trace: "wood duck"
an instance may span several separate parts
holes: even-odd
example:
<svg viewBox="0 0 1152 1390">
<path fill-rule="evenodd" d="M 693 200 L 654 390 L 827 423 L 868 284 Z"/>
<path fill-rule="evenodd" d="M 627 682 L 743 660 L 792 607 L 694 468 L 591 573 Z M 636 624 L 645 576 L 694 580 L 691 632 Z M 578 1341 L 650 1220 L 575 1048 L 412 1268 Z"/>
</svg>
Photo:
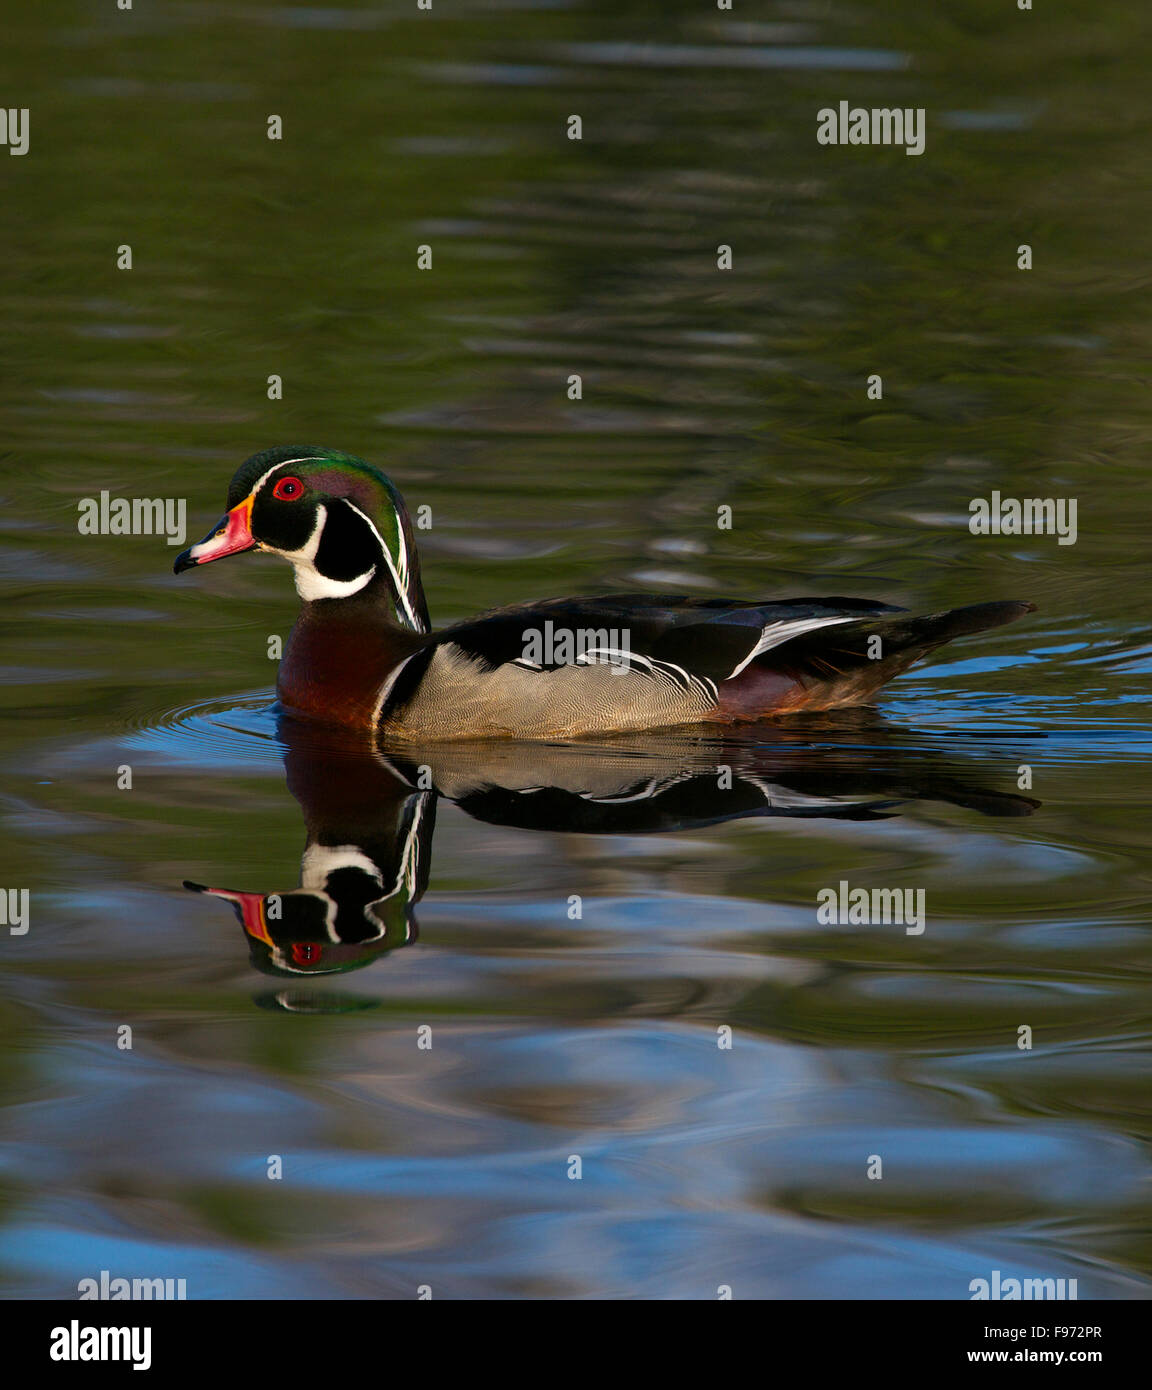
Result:
<svg viewBox="0 0 1152 1390">
<path fill-rule="evenodd" d="M 282 708 L 293 715 L 376 730 L 387 738 L 420 742 L 464 738 L 562 739 L 693 724 L 731 725 L 780 714 L 858 704 L 927 653 L 954 638 L 1008 623 L 1035 609 L 1028 601 L 987 602 L 919 617 L 886 603 L 838 597 L 753 601 L 637 594 L 552 599 L 502 608 L 434 633 L 431 629 L 411 520 L 396 486 L 376 468 L 350 455 L 319 447 L 277 447 L 252 456 L 238 469 L 229 487 L 226 513 L 206 537 L 176 558 L 175 573 L 234 554 L 262 549 L 290 561 L 303 605 L 280 664 L 277 692 Z"/>
</svg>

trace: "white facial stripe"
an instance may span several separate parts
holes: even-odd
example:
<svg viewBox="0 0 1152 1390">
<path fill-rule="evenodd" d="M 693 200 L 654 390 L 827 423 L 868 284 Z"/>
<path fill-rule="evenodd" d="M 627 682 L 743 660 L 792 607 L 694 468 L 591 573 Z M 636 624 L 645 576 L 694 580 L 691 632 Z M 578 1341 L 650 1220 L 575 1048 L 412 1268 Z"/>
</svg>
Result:
<svg viewBox="0 0 1152 1390">
<path fill-rule="evenodd" d="M 296 551 L 280 550 L 263 543 L 263 549 L 269 553 L 281 555 L 293 565 L 295 582 L 300 597 L 306 601 L 348 597 L 362 590 L 371 580 L 376 572 L 375 564 L 365 573 L 348 581 L 340 581 L 327 577 L 317 570 L 314 563 L 327 517 L 327 508 L 321 504 L 317 509 L 316 524 L 305 546 Z"/>
<path fill-rule="evenodd" d="M 279 469 L 290 465 L 315 462 L 321 461 L 314 457 L 303 457 L 294 459 L 285 460 L 272 466 L 262 475 L 252 488 L 249 495 L 255 495 L 271 475 Z"/>
<path fill-rule="evenodd" d="M 323 576 L 315 567 L 314 562 L 327 512 L 322 504 L 318 509 L 318 523 L 305 547 L 295 552 L 282 551 L 261 543 L 261 549 L 288 559 L 294 566 L 297 591 L 306 602 L 326 598 L 348 597 L 364 588 L 376 572 L 376 567 L 350 581 L 336 581 Z M 376 537 L 396 588 L 399 615 L 413 631 L 421 633 L 428 631 L 415 613 L 408 598 L 409 565 L 406 542 L 402 525 L 397 527 L 400 551 L 395 561 L 372 519 L 348 497 L 341 499 L 367 523 Z M 254 485 L 250 495 L 256 494 L 276 471 L 289 465 L 322 462 L 322 458 L 308 456 L 280 461 L 267 470 Z"/>
<path fill-rule="evenodd" d="M 412 608 L 407 595 L 407 580 L 408 576 L 407 555 L 402 526 L 397 527 L 401 550 L 398 563 L 394 562 L 392 555 L 371 518 L 350 499 L 341 499 L 366 522 L 376 537 L 395 584 L 400 615 L 411 629 L 421 633 L 426 630 Z"/>
</svg>

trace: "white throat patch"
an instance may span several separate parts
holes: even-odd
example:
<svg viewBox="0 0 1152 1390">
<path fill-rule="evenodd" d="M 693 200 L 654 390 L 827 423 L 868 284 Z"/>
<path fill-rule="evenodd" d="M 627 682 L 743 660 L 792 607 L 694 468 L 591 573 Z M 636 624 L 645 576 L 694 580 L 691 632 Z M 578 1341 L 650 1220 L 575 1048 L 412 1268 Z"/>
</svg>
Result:
<svg viewBox="0 0 1152 1390">
<path fill-rule="evenodd" d="M 264 545 L 262 549 L 285 558 L 293 565 L 296 589 L 305 602 L 328 599 L 349 597 L 365 588 L 376 573 L 376 565 L 372 566 L 363 574 L 347 581 L 331 579 L 317 570 L 314 563 L 328 515 L 327 507 L 322 505 L 317 508 L 316 525 L 305 546 L 296 551 L 287 551 Z"/>
</svg>

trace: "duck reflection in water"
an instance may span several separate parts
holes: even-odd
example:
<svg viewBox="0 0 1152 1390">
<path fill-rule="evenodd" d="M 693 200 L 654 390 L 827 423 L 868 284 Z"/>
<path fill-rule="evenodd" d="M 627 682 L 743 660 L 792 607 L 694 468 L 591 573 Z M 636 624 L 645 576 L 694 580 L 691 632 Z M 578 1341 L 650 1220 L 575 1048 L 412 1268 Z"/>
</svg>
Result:
<svg viewBox="0 0 1152 1390">
<path fill-rule="evenodd" d="M 447 799 L 479 821 L 533 831 L 603 834 L 671 833 L 754 816 L 875 821 L 897 816 L 912 802 L 950 803 L 990 816 L 1026 816 L 1041 803 L 1030 798 L 981 786 L 964 758 L 949 750 L 906 745 L 870 710 L 850 710 L 805 717 L 801 725 L 746 730 L 738 741 L 669 734 L 617 738 L 607 745 L 486 743 L 385 746 L 343 731 L 324 730 L 283 717 L 279 725 L 289 789 L 303 809 L 307 837 L 298 888 L 266 894 L 185 883 L 186 888 L 230 902 L 246 933 L 253 967 L 265 974 L 295 979 L 351 971 L 418 939 L 414 909 L 428 886 L 437 801 Z"/>
</svg>

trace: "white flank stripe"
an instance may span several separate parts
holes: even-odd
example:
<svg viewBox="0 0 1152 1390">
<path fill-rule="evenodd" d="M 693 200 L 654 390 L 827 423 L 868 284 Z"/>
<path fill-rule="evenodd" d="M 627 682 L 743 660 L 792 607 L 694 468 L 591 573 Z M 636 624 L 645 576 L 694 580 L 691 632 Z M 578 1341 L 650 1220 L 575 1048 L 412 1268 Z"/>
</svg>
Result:
<svg viewBox="0 0 1152 1390">
<path fill-rule="evenodd" d="M 383 709 L 399 676 L 416 654 L 405 659 L 391 674 L 384 685 L 377 700 L 374 710 L 372 724 L 374 728 L 378 725 Z M 390 770 L 398 777 L 409 785 L 408 779 L 403 777 L 387 759 L 382 759 Z"/>
</svg>

